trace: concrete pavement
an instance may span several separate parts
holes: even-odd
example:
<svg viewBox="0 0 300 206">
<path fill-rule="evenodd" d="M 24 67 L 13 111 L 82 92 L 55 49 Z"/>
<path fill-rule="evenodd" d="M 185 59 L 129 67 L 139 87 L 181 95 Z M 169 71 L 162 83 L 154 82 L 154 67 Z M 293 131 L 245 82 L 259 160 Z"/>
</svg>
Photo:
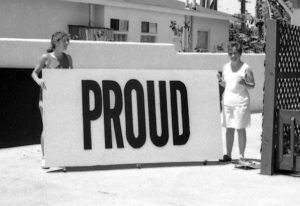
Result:
<svg viewBox="0 0 300 206">
<path fill-rule="evenodd" d="M 260 170 L 248 170 L 236 169 L 233 164 L 224 164 L 209 162 L 207 166 L 202 163 L 195 164 L 177 165 L 173 164 L 154 167 L 147 165 L 141 169 L 137 169 L 133 165 L 117 167 L 74 168 L 65 173 L 56 167 L 47 171 L 40 169 L 40 160 L 41 154 L 39 145 L 0 149 L 0 206 L 13 205 L 31 206 L 42 205 L 126 205 L 147 205 L 163 206 L 172 205 L 184 206 L 203 205 L 211 205 L 215 206 L 224 205 L 273 205 L 299 205 L 297 201 L 300 188 L 300 177 L 278 174 L 271 176 L 260 175 Z M 260 137 L 262 130 L 262 114 L 252 114 L 252 126 L 247 131 L 248 139 L 246 153 L 247 158 L 260 159 Z M 238 150 L 237 141 L 234 142 L 233 157 L 238 157 Z"/>
</svg>

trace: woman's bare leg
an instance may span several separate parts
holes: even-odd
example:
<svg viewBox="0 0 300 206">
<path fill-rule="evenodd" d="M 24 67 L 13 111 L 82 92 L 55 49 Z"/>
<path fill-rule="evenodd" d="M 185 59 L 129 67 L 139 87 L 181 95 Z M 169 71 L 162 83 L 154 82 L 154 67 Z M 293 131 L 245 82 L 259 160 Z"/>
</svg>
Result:
<svg viewBox="0 0 300 206">
<path fill-rule="evenodd" d="M 244 156 L 246 145 L 246 130 L 245 128 L 243 129 L 239 129 L 237 130 L 238 134 L 239 149 L 241 158 L 244 158 Z"/>
<path fill-rule="evenodd" d="M 231 156 L 232 151 L 234 140 L 234 133 L 235 129 L 231 128 L 226 128 L 226 144 L 227 154 L 230 158 Z"/>
<path fill-rule="evenodd" d="M 41 148 L 42 156 L 44 159 L 44 141 L 43 132 L 42 130 L 41 137 Z M 41 100 L 39 103 L 39 107 L 41 115 L 42 121 L 43 119 L 43 103 Z"/>
</svg>

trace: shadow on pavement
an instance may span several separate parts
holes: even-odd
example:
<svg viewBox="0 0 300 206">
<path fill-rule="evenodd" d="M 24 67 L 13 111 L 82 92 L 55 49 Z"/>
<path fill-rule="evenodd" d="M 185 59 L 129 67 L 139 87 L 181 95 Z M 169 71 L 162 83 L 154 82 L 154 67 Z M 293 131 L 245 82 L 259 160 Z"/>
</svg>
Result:
<svg viewBox="0 0 300 206">
<path fill-rule="evenodd" d="M 191 166 L 211 166 L 220 165 L 220 166 L 224 165 L 231 164 L 230 162 L 207 161 L 202 161 L 204 162 L 187 162 L 167 163 L 154 163 L 136 164 L 132 164 L 112 165 L 102 165 L 94 166 L 74 167 L 66 167 L 67 172 L 76 172 L 95 171 L 100 170 L 98 171 L 115 170 L 136 169 L 139 169 L 144 168 L 142 169 L 151 168 L 174 167 Z M 58 168 L 51 170 L 47 171 L 47 173 L 65 172 L 63 168 Z"/>
</svg>

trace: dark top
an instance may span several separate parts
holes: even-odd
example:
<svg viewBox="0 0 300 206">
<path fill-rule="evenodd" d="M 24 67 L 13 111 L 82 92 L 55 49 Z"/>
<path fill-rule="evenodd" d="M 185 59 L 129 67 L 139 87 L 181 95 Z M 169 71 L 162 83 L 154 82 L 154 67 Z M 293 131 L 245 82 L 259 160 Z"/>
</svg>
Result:
<svg viewBox="0 0 300 206">
<path fill-rule="evenodd" d="M 68 69 L 70 68 L 70 64 L 68 55 L 63 52 L 62 54 L 62 58 L 58 59 L 59 63 L 59 65 L 55 68 L 63 68 Z"/>
<path fill-rule="evenodd" d="M 62 56 L 62 58 L 58 59 L 59 65 L 54 68 L 63 69 L 70 69 L 70 61 L 69 56 L 65 53 L 63 51 Z M 41 102 L 42 100 L 42 89 L 40 89 L 40 93 L 39 98 Z"/>
</svg>

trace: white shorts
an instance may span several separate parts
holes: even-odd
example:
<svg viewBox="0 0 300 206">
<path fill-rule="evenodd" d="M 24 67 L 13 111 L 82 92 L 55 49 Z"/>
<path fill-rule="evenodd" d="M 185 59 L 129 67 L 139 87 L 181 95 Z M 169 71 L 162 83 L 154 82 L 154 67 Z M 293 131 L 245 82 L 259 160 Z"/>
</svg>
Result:
<svg viewBox="0 0 300 206">
<path fill-rule="evenodd" d="M 250 126 L 251 120 L 250 110 L 249 106 L 229 106 L 223 105 L 223 107 L 222 114 L 223 112 L 222 119 L 222 126 L 226 128 L 242 129 Z"/>
</svg>

